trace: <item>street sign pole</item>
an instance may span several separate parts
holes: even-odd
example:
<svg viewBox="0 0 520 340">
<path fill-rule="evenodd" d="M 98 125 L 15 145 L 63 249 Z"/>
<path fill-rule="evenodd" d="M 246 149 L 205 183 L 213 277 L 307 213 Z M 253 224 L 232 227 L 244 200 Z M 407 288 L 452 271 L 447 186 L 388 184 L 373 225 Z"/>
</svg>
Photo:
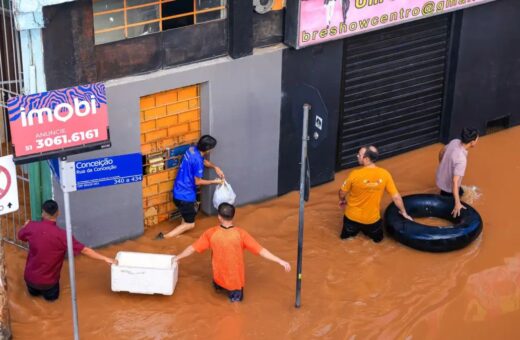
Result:
<svg viewBox="0 0 520 340">
<path fill-rule="evenodd" d="M 302 139 L 301 160 L 300 183 L 299 217 L 298 238 L 297 272 L 296 287 L 296 296 L 295 307 L 298 308 L 301 306 L 301 294 L 302 272 L 302 262 L 303 240 L 304 218 L 305 182 L 307 162 L 307 153 L 308 131 L 308 123 L 309 113 L 311 106 L 308 104 L 304 104 L 303 109 L 303 124 Z"/>
<path fill-rule="evenodd" d="M 70 188 L 66 184 L 62 184 L 64 201 L 64 209 L 66 225 L 66 232 L 67 244 L 69 267 L 69 271 L 71 291 L 72 306 L 73 322 L 74 340 L 79 340 L 79 323 L 78 319 L 77 296 L 76 291 L 75 268 L 73 247 L 72 234 L 71 218 L 70 207 Z M 65 170 L 70 164 L 66 162 L 66 158 L 65 157 L 60 160 L 60 169 Z M 65 181 L 67 177 L 63 175 L 62 179 Z"/>
</svg>

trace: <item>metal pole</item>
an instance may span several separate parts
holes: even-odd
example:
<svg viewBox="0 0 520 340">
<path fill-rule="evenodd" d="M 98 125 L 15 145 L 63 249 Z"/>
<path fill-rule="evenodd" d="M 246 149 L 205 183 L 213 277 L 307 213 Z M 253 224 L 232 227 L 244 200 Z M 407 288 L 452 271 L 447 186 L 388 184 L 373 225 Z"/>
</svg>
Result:
<svg viewBox="0 0 520 340">
<path fill-rule="evenodd" d="M 300 183 L 299 217 L 298 236 L 297 274 L 296 283 L 296 296 L 295 307 L 298 308 L 301 306 L 301 291 L 302 269 L 303 232 L 304 230 L 304 204 L 305 176 L 307 153 L 308 129 L 308 123 L 309 113 L 311 106 L 308 104 L 304 104 L 303 109 L 303 124 L 301 158 Z"/>
<path fill-rule="evenodd" d="M 69 267 L 69 271 L 71 290 L 72 307 L 73 317 L 74 336 L 74 340 L 79 340 L 79 327 L 77 307 L 77 302 L 75 274 L 74 257 L 72 237 L 71 217 L 70 210 L 70 203 L 69 194 L 68 190 L 63 190 L 64 198 L 64 208 L 66 224 L 66 230 L 67 244 Z M 59 160 L 62 164 L 61 168 L 65 168 L 65 160 Z"/>
</svg>

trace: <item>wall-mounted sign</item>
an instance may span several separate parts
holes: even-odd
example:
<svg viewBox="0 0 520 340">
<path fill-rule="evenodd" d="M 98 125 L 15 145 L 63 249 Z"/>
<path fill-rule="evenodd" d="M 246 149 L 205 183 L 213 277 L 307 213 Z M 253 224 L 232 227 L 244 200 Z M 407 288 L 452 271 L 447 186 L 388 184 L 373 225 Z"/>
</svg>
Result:
<svg viewBox="0 0 520 340">
<path fill-rule="evenodd" d="M 18 192 L 17 183 L 16 168 L 13 159 L 13 155 L 7 155 L 9 156 L 0 157 L 0 215 L 6 214 L 12 212 L 17 211 L 19 208 Z"/>
<path fill-rule="evenodd" d="M 142 181 L 142 153 L 129 154 L 77 161 L 59 163 L 57 159 L 50 160 L 49 163 L 53 173 L 59 181 L 64 191 L 75 191 L 98 188 L 100 187 L 124 184 L 128 184 Z"/>
<path fill-rule="evenodd" d="M 104 83 L 86 85 L 29 95 L 10 98 L 8 102 L 9 121 L 13 147 L 14 159 L 16 163 L 25 163 L 33 161 L 78 153 L 96 149 L 110 147 L 108 127 L 108 120 L 107 101 Z"/>
<path fill-rule="evenodd" d="M 287 0 L 285 32 L 286 43 L 296 48 L 303 47 L 367 32 L 406 22 L 486 3 L 496 0 L 357 0 Z"/>
<path fill-rule="evenodd" d="M 307 84 L 300 84 L 293 87 L 288 91 L 288 95 L 291 99 L 292 105 L 292 117 L 295 126 L 299 126 L 301 130 L 302 110 L 304 104 L 310 104 L 308 131 L 309 139 L 308 143 L 310 147 L 316 149 L 327 139 L 329 133 L 328 116 L 328 110 L 319 90 L 316 88 Z"/>
</svg>

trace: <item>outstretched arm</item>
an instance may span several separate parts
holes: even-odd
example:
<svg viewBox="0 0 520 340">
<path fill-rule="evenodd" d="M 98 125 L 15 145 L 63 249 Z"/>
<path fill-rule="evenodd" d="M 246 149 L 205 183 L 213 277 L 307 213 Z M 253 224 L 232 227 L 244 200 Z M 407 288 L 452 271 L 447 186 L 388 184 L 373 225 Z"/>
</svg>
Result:
<svg viewBox="0 0 520 340">
<path fill-rule="evenodd" d="M 285 271 L 288 272 L 291 270 L 291 267 L 289 263 L 285 261 L 274 255 L 266 249 L 264 248 L 260 251 L 259 255 L 262 256 L 262 257 L 274 262 L 277 263 L 283 267 L 284 267 Z"/>
<path fill-rule="evenodd" d="M 208 180 L 197 177 L 195 177 L 195 183 L 197 186 L 204 185 L 221 184 L 223 183 L 223 180 L 221 179 Z"/>
<path fill-rule="evenodd" d="M 176 256 L 176 260 L 178 261 L 191 255 L 195 252 L 195 248 L 191 245 L 185 249 L 178 255 Z"/>
<path fill-rule="evenodd" d="M 114 258 L 109 258 L 99 253 L 88 247 L 84 247 L 82 251 L 80 252 L 84 255 L 93 259 L 104 261 L 109 264 L 117 264 L 117 260 L 113 259 Z"/>
<path fill-rule="evenodd" d="M 400 194 L 396 193 L 398 194 L 393 195 L 392 198 L 393 201 L 399 210 L 400 214 L 405 218 L 409 220 L 413 221 L 412 217 L 408 215 L 404 205 L 404 203 Z"/>
<path fill-rule="evenodd" d="M 225 177 L 225 176 L 222 170 L 217 166 L 208 160 L 206 159 L 204 159 L 204 166 L 209 168 L 213 168 L 215 171 L 218 177 L 222 178 L 223 180 Z"/>
</svg>

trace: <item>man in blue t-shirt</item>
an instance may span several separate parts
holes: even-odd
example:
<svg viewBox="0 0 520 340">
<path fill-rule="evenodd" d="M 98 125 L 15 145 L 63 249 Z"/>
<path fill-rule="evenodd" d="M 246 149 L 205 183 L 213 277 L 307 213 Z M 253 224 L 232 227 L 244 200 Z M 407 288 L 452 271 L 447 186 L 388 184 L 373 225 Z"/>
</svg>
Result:
<svg viewBox="0 0 520 340">
<path fill-rule="evenodd" d="M 173 190 L 173 200 L 175 205 L 180 212 L 182 217 L 182 223 L 171 231 L 165 234 L 161 232 L 156 236 L 156 239 L 172 238 L 194 228 L 195 224 L 195 217 L 197 212 L 196 205 L 196 196 L 197 186 L 203 185 L 220 184 L 224 181 L 224 174 L 220 168 L 204 158 L 215 147 L 217 143 L 216 139 L 209 135 L 204 135 L 199 140 L 196 146 L 191 146 L 185 153 L 175 180 Z M 203 179 L 204 167 L 213 168 L 220 179 L 208 180 Z"/>
</svg>

